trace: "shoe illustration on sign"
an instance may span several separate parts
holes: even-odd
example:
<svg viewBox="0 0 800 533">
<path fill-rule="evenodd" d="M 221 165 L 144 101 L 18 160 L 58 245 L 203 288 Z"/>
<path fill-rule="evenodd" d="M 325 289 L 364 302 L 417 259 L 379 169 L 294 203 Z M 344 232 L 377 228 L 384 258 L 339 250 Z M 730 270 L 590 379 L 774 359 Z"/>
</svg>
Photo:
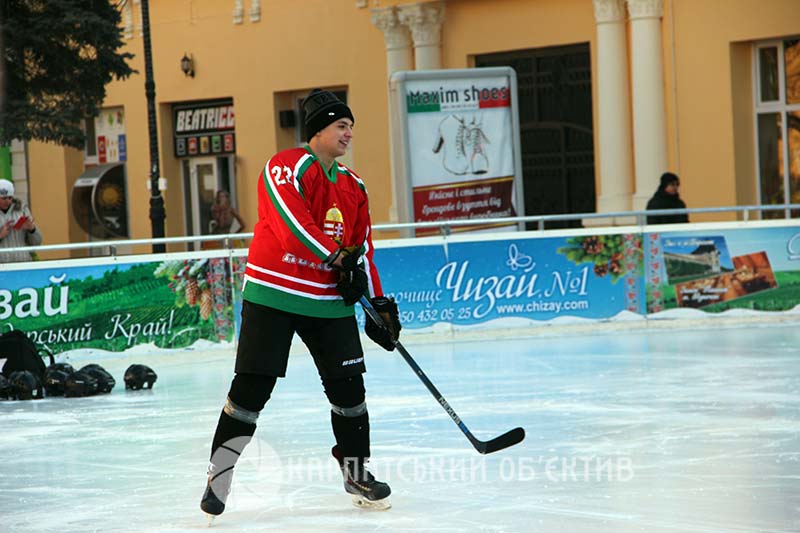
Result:
<svg viewBox="0 0 800 533">
<path fill-rule="evenodd" d="M 453 114 L 446 117 L 440 122 L 433 150 L 434 154 L 442 153 L 442 164 L 445 170 L 455 175 L 474 174 L 484 174 L 488 172 L 489 162 L 484 145 L 491 142 L 482 129 L 482 119 L 478 120 L 474 116 L 468 124 L 465 118 L 458 115 Z"/>
</svg>

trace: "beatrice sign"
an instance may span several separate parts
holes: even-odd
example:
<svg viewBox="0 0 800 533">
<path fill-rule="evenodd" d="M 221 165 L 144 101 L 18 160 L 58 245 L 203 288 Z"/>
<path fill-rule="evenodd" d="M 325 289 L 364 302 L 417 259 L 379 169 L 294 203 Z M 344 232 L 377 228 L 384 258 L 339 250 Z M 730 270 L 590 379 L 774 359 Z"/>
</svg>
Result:
<svg viewBox="0 0 800 533">
<path fill-rule="evenodd" d="M 173 108 L 175 157 L 182 157 L 225 154 L 235 153 L 235 113 L 232 99 L 176 104 Z"/>
</svg>

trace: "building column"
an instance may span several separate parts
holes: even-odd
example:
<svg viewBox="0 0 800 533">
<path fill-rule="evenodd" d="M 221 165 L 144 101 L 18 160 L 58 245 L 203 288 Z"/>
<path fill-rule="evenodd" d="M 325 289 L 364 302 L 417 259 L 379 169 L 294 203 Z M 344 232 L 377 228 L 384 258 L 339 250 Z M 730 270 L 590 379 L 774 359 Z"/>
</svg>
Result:
<svg viewBox="0 0 800 533">
<path fill-rule="evenodd" d="M 412 40 L 407 27 L 400 22 L 396 8 L 392 7 L 371 9 L 371 23 L 383 32 L 387 58 L 387 89 L 389 85 L 388 81 L 395 72 L 413 69 Z M 400 145 L 400 134 L 397 122 L 392 116 L 390 101 L 389 126 L 389 135 L 392 196 L 389 215 L 391 221 L 398 221 L 398 198 L 405 198 L 406 194 L 398 194 L 398 188 L 406 189 L 405 184 L 398 184 L 397 176 L 401 175 L 402 169 L 398 166 L 401 155 L 397 153 Z"/>
<path fill-rule="evenodd" d="M 242 24 L 244 20 L 244 0 L 235 0 L 234 4 L 234 8 L 232 14 L 234 24 Z"/>
<path fill-rule="evenodd" d="M 633 209 L 638 210 L 644 209 L 648 200 L 656 190 L 659 183 L 660 175 L 668 169 L 666 133 L 665 100 L 661 19 L 663 12 L 663 0 L 627 0 L 631 23 L 632 74 L 634 151 L 636 191 L 633 200 Z"/>
<path fill-rule="evenodd" d="M 413 69 L 412 41 L 408 30 L 400 21 L 396 10 L 397 9 L 393 7 L 371 9 L 371 23 L 383 32 L 387 55 L 387 74 L 390 78 L 394 72 Z"/>
<path fill-rule="evenodd" d="M 631 210 L 631 199 L 633 183 L 633 161 L 630 122 L 630 95 L 628 83 L 628 59 L 625 20 L 626 14 L 624 0 L 593 0 L 597 29 L 597 69 L 599 174 L 601 194 L 598 199 L 598 212 L 619 212 Z"/>
<path fill-rule="evenodd" d="M 429 70 L 441 68 L 441 28 L 444 20 L 445 6 L 444 1 L 428 2 L 398 6 L 398 14 L 400 22 L 409 28 L 413 37 L 415 57 L 415 70 Z"/>
</svg>

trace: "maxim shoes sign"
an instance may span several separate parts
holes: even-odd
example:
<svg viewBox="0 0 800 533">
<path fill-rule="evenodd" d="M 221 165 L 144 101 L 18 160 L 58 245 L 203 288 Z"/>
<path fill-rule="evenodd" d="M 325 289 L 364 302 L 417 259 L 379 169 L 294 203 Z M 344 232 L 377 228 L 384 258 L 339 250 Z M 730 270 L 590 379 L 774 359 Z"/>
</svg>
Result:
<svg viewBox="0 0 800 533">
<path fill-rule="evenodd" d="M 517 119 L 516 76 L 511 68 L 398 72 L 392 76 L 395 111 L 399 116 L 405 173 L 407 181 L 398 193 L 402 218 L 419 222 L 450 220 L 508 218 L 523 214 L 521 198 L 521 166 L 519 158 L 519 130 Z M 469 230 L 514 226 L 510 223 L 477 224 Z M 416 229 L 416 235 L 437 234 L 437 228 Z"/>
</svg>

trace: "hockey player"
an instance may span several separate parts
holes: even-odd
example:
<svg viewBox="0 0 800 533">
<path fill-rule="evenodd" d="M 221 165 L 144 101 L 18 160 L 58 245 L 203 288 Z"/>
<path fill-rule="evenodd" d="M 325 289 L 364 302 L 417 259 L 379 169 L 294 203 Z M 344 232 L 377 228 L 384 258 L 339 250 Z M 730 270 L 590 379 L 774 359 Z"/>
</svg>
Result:
<svg viewBox="0 0 800 533">
<path fill-rule="evenodd" d="M 345 489 L 359 506 L 388 508 L 389 485 L 376 480 L 364 466 L 370 455 L 369 422 L 362 373 L 366 371 L 353 306 L 366 293 L 387 326 L 381 328 L 368 319 L 365 331 L 369 337 L 387 350 L 393 350 L 401 328 L 395 300 L 384 297 L 373 257 L 368 199 L 363 182 L 353 171 L 335 161 L 344 155 L 352 139 L 354 120 L 351 110 L 332 93 L 315 89 L 303 102 L 308 145 L 279 152 L 266 163 L 258 182 L 258 218 L 249 252 L 244 279 L 242 321 L 234 377 L 213 438 L 207 484 L 200 508 L 211 516 L 223 513 L 235 463 L 254 433 L 259 415 L 270 396 L 278 377 L 285 377 L 291 340 L 296 332 L 310 350 L 331 407 L 331 423 L 336 443 L 331 452 L 342 470 Z"/>
</svg>

